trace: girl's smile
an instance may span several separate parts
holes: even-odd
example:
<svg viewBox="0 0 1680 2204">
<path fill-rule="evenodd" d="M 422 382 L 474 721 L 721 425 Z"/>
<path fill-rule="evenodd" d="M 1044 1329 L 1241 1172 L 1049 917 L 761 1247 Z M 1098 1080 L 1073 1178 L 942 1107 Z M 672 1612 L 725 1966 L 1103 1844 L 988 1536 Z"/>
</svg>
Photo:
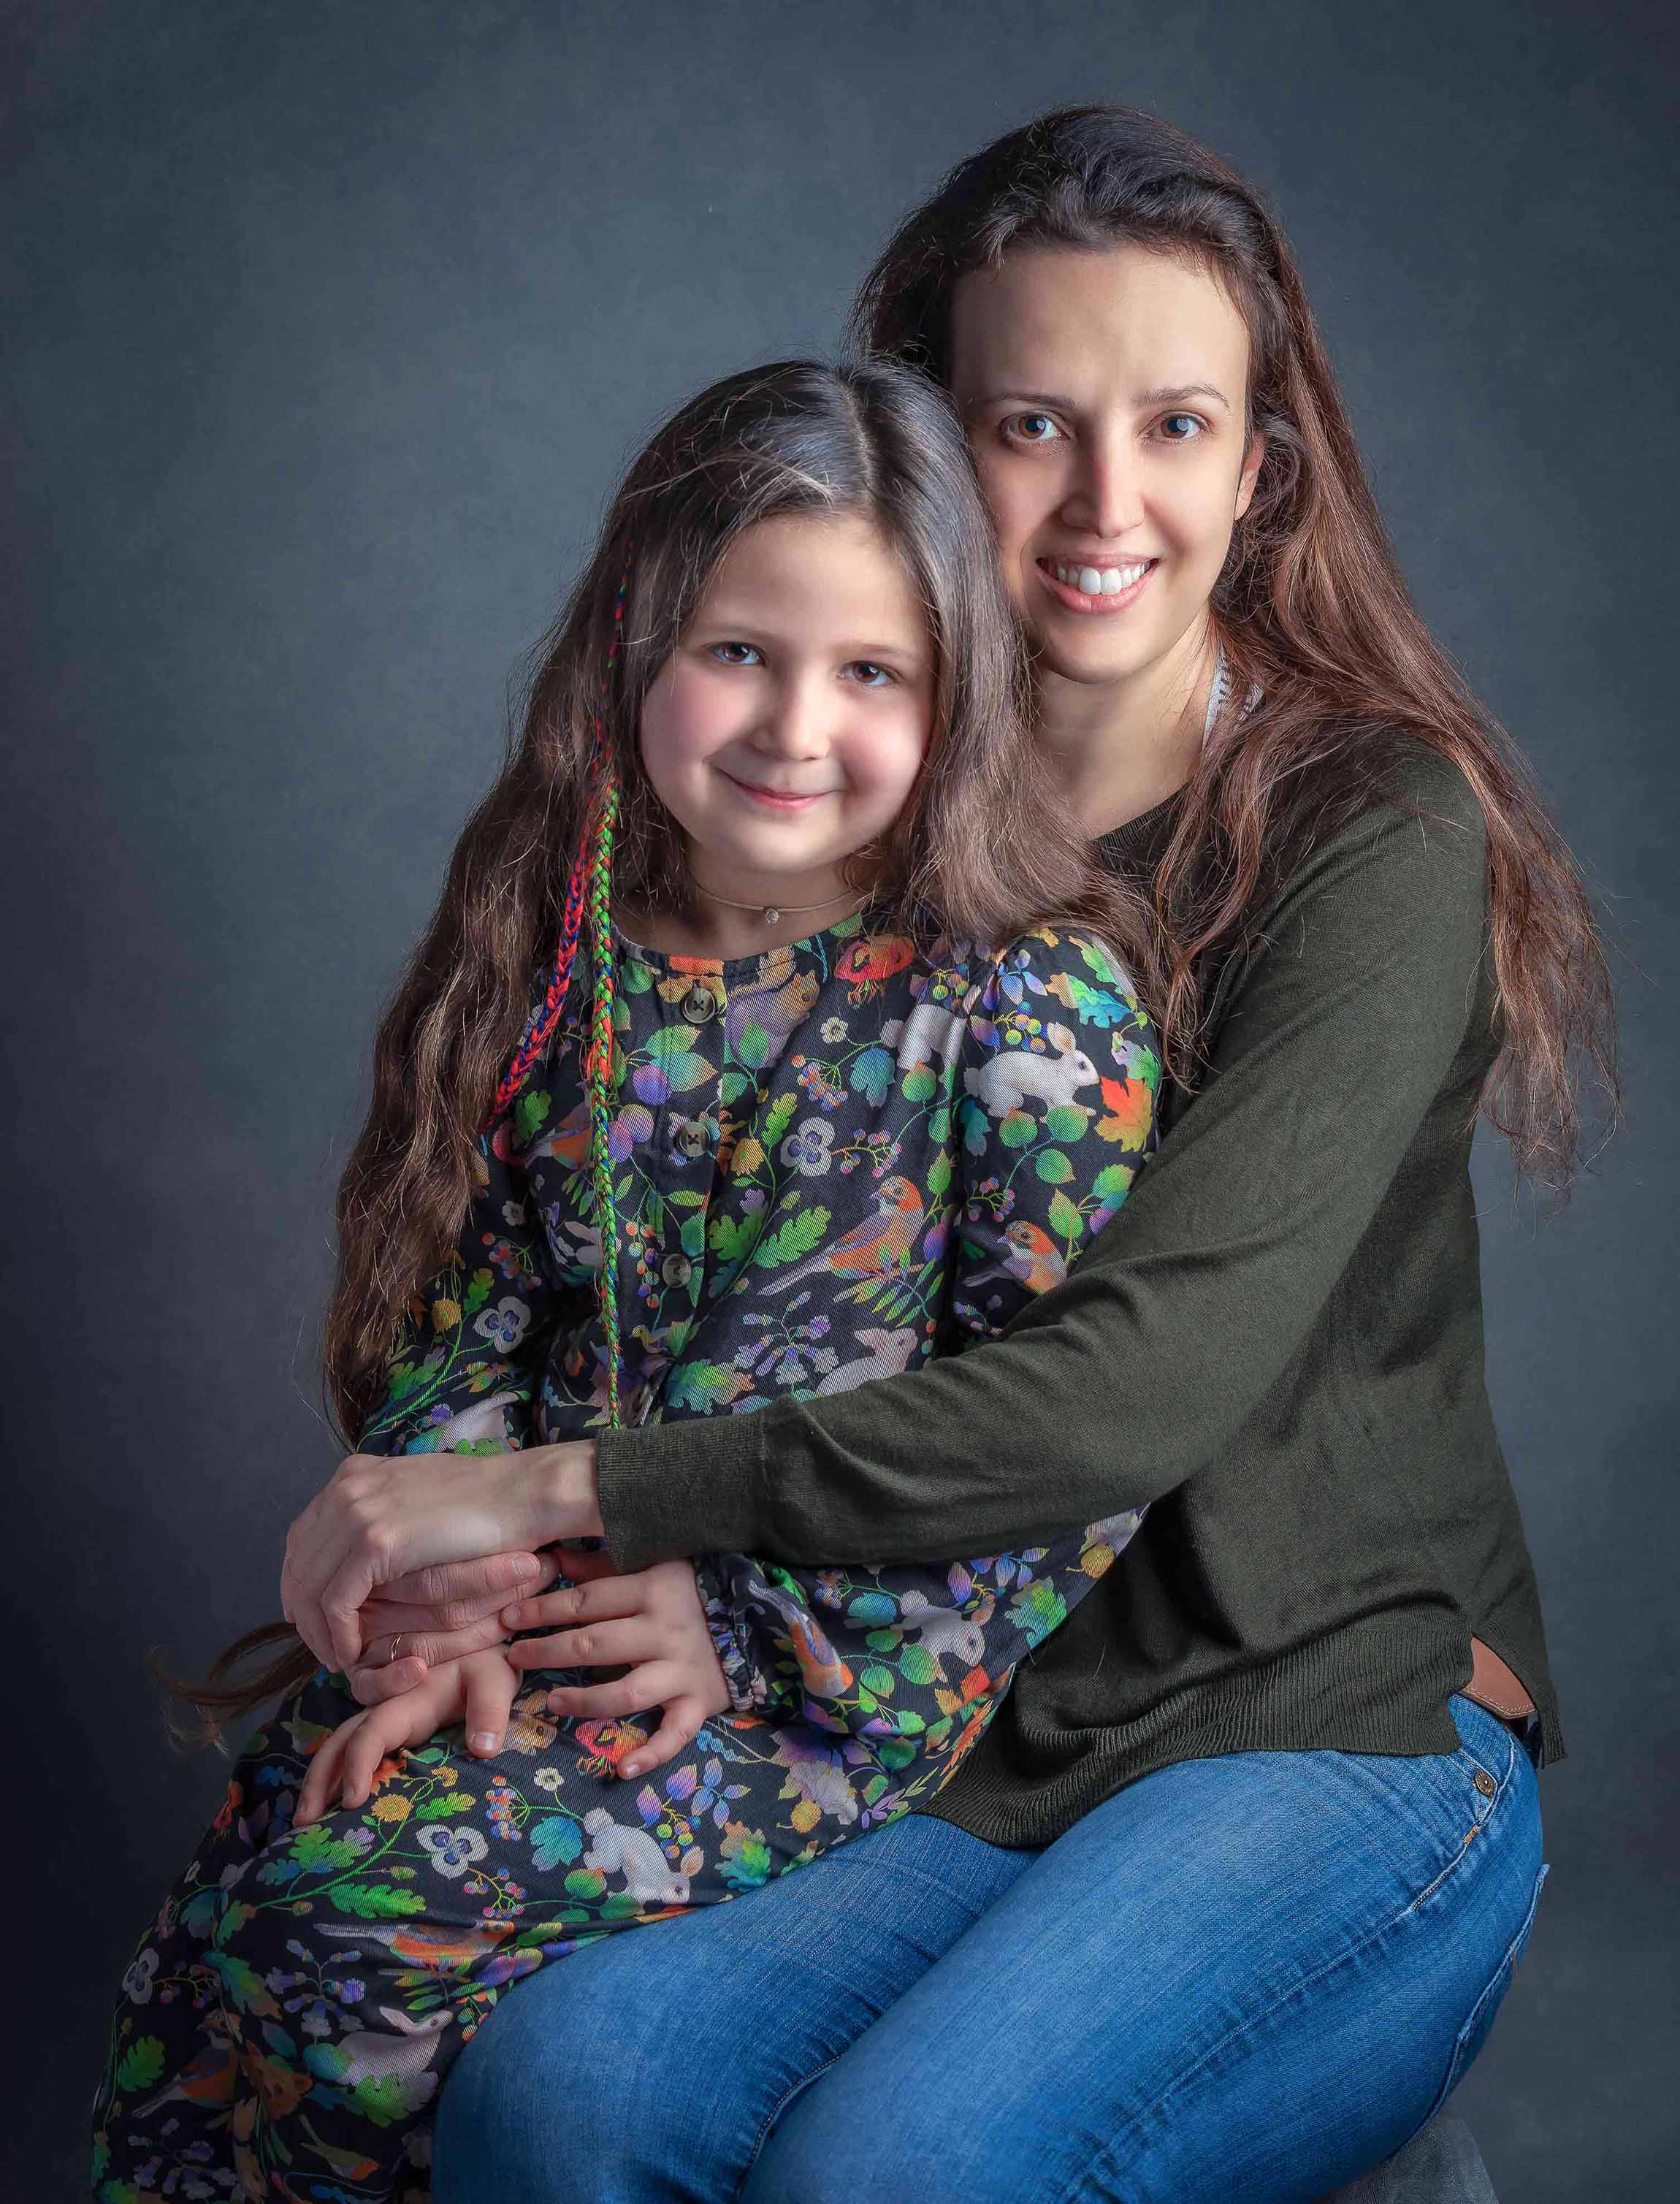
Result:
<svg viewBox="0 0 1680 2204">
<path fill-rule="evenodd" d="M 771 809 L 792 812 L 809 808 L 833 791 L 825 790 L 806 792 L 783 791 L 743 779 L 738 774 L 725 772 L 719 767 L 721 776 L 751 800 Z"/>
</svg>

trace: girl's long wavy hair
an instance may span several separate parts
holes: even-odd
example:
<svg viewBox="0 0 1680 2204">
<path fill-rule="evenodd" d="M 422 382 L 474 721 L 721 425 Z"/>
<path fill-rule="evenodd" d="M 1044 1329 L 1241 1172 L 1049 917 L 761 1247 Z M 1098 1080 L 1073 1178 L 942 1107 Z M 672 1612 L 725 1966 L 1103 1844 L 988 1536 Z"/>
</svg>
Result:
<svg viewBox="0 0 1680 2204">
<path fill-rule="evenodd" d="M 1027 246 L 1096 251 L 1128 242 L 1206 269 L 1239 310 L 1250 335 L 1249 426 L 1268 440 L 1255 495 L 1234 537 L 1210 609 L 1233 678 L 1154 879 L 1151 933 L 1133 972 L 1161 1026 L 1169 1066 L 1183 1082 L 1197 1061 L 1202 1010 L 1197 969 L 1207 954 L 1240 940 L 1289 852 L 1364 809 L 1408 737 L 1450 759 L 1470 785 L 1486 821 L 1491 948 L 1500 1046 L 1482 1097 L 1482 1110 L 1510 1141 L 1518 1172 L 1562 1194 L 1582 1146 L 1579 1075 L 1597 1075 L 1612 1124 L 1619 1107 L 1611 980 L 1582 880 L 1508 736 L 1475 697 L 1423 623 L 1399 573 L 1294 258 L 1281 227 L 1255 191 L 1210 151 L 1161 119 L 1118 106 L 1089 105 L 1047 113 L 962 162 L 897 229 L 862 285 L 851 315 L 853 341 L 869 354 L 908 361 L 949 383 L 952 292 L 961 278 Z M 1243 702 L 1255 684 L 1263 702 L 1245 719 Z"/>
<path fill-rule="evenodd" d="M 509 1058 L 552 969 L 573 858 L 591 814 L 597 726 L 620 792 L 612 888 L 634 906 L 684 911 L 691 895 L 682 835 L 645 776 L 637 738 L 642 701 L 733 542 L 755 524 L 794 515 L 867 518 L 895 550 L 922 604 L 936 667 L 930 744 L 908 805 L 885 836 L 848 861 L 853 883 L 881 897 L 925 942 L 938 933 L 1001 945 L 1046 920 L 1091 926 L 1129 960 L 1140 955 L 1151 926 L 1144 903 L 1106 877 L 1036 766 L 1024 648 L 999 576 L 995 540 L 959 423 L 936 383 L 903 364 L 878 359 L 836 367 L 797 360 L 742 372 L 703 390 L 655 433 L 618 489 L 593 555 L 533 661 L 521 732 L 454 849 L 439 904 L 378 1027 L 371 1105 L 339 1187 L 337 1276 L 323 1330 L 324 1395 L 340 1437 L 352 1447 L 383 1390 L 390 1356 L 424 1286 L 455 1244 L 474 1191 L 480 1138 Z M 168 1682 L 200 1710 L 199 1738 L 306 1680 L 316 1663 L 284 1624 L 269 1624 L 227 1648 L 203 1683 Z M 249 1656 L 279 1644 L 285 1649 L 259 1673 L 232 1680 Z"/>
</svg>

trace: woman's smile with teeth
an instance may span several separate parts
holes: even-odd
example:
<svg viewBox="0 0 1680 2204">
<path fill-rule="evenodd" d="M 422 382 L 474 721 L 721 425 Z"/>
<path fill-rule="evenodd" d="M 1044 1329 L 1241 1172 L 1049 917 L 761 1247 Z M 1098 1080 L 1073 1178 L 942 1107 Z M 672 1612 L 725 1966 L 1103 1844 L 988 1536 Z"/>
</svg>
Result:
<svg viewBox="0 0 1680 2204">
<path fill-rule="evenodd" d="M 1099 569 L 1091 566 L 1047 560 L 1042 562 L 1059 582 L 1089 596 L 1119 595 L 1139 581 L 1155 562 L 1152 559 L 1146 559 Z"/>
</svg>

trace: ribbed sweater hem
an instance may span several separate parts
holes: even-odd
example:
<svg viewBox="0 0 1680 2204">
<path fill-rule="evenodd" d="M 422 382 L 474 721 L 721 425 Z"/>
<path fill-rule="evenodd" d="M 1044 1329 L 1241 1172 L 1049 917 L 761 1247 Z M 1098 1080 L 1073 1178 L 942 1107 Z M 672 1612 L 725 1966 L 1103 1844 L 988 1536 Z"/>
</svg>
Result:
<svg viewBox="0 0 1680 2204">
<path fill-rule="evenodd" d="M 1015 1698 L 1006 1699 L 993 1723 L 941 1792 L 914 1807 L 999 1846 L 1036 1849 L 1048 1845 L 1105 1800 L 1136 1780 L 1179 1762 L 1251 1751 L 1335 1751 L 1415 1757 L 1453 1752 L 1460 1743 L 1447 1702 L 1470 1679 L 1470 1632 L 1445 1614 L 1438 1618 L 1375 1618 L 1332 1632 L 1265 1664 L 1237 1666 L 1212 1681 L 1171 1694 L 1136 1720 L 1123 1724 L 1074 1727 L 1065 1719 L 1038 1723 Z M 1507 1644 L 1494 1646 L 1529 1686 L 1541 1716 L 1543 1764 L 1565 1757 L 1554 1700 L 1540 1672 Z"/>
</svg>

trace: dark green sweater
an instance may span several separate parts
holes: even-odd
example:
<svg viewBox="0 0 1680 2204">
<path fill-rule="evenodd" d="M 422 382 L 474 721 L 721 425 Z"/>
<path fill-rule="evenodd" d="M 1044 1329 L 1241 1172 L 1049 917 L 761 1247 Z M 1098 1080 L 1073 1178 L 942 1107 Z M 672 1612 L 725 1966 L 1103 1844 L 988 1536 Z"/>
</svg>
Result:
<svg viewBox="0 0 1680 2204">
<path fill-rule="evenodd" d="M 605 1536 L 621 1569 L 721 1548 L 792 1563 L 909 1562 L 1018 1549 L 1148 1502 L 1145 1526 L 1068 1620 L 1022 1667 L 989 1733 L 928 1810 L 1003 1846 L 1044 1845 L 1121 1786 L 1175 1760 L 1258 1748 L 1429 1754 L 1457 1746 L 1446 1699 L 1470 1678 L 1473 1633 L 1511 1663 L 1541 1709 L 1546 1760 L 1563 1753 L 1532 1567 L 1485 1395 L 1477 1229 L 1468 1166 L 1474 1105 L 1494 1052 L 1482 819 L 1465 781 L 1435 754 L 1406 744 L 1381 800 L 1340 829 L 1300 843 L 1243 947 L 1208 973 L 1208 1061 L 1195 1093 L 1168 1105 L 1162 1147 L 1064 1285 L 1032 1303 L 1003 1338 L 918 1372 L 762 1411 L 606 1435 L 597 1448 Z M 1146 874 L 1171 830 L 1170 802 L 1107 839 L 1109 862 Z"/>
</svg>

